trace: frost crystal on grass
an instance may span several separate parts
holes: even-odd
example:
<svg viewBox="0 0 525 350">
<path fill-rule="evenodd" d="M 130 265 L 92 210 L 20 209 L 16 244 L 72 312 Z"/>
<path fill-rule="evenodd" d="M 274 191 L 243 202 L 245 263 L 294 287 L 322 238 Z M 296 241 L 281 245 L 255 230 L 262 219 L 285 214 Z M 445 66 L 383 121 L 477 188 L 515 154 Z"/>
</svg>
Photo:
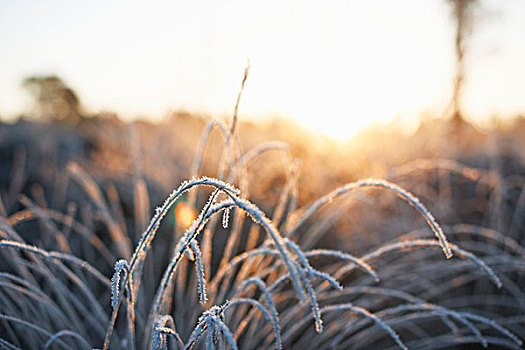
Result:
<svg viewBox="0 0 525 350">
<path fill-rule="evenodd" d="M 476 187 L 489 186 L 489 218 L 501 229 L 507 227 L 502 214 L 511 201 L 503 195 L 520 191 L 509 228 L 505 233 L 457 226 L 447 231 L 455 241 L 464 242 L 461 235 L 470 232 L 465 245 L 472 253 L 448 242 L 439 223 L 413 194 L 386 180 L 364 179 L 339 187 L 306 207 L 296 210 L 300 192 L 297 166 L 287 145 L 270 142 L 243 152 L 234 121 L 228 131 L 221 123 L 211 123 L 205 131 L 191 170 L 192 175 L 199 175 L 205 146 L 212 130 L 216 127 L 225 139 L 215 178 L 201 177 L 182 182 L 154 212 L 148 225 L 145 215 L 150 207 L 147 193 L 135 194 L 135 218 L 126 217 L 115 188 L 103 193 L 93 179 L 76 164 L 69 165 L 69 172 L 83 188 L 92 204 L 79 219 L 70 211 L 65 215 L 45 205 L 45 196 L 33 202 L 22 196 L 20 203 L 27 208 L 12 214 L 16 193 L 8 193 L 0 202 L 0 249 L 9 271 L 0 272 L 0 291 L 17 296 L 16 305 L 7 305 L 7 310 L 18 315 L 0 315 L 0 321 L 9 328 L 5 339 L 0 337 L 0 347 L 9 349 L 26 348 L 70 347 L 95 348 L 104 339 L 103 348 L 147 349 L 188 348 L 222 349 L 286 347 L 309 348 L 375 348 L 386 341 L 401 348 L 407 348 L 393 329 L 401 331 L 411 349 L 476 343 L 486 347 L 501 345 L 511 348 L 521 345 L 520 314 L 510 311 L 519 296 L 520 277 L 525 249 L 515 234 L 522 231 L 520 214 L 525 206 L 525 194 L 520 179 L 511 184 L 494 171 L 470 171 L 449 162 L 430 161 L 429 165 L 465 180 L 476 181 Z M 397 242 L 375 247 L 371 253 L 359 257 L 337 250 L 311 249 L 327 229 L 353 207 L 345 204 L 315 220 L 313 216 L 320 207 L 351 192 L 377 187 L 393 193 L 414 208 L 427 223 L 436 239 L 426 230 L 408 233 Z M 270 150 L 282 150 L 285 178 L 279 195 L 275 204 L 260 198 L 264 206 L 258 207 L 229 183 L 235 183 L 247 194 L 257 185 L 248 170 L 262 153 Z M 483 317 L 427 303 L 423 298 L 446 303 L 449 291 L 477 290 L 478 270 L 482 271 L 500 288 L 499 274 L 510 282 L 507 289 L 487 295 L 460 294 L 453 302 L 466 310 L 477 304 L 504 309 L 511 317 L 501 320 L 509 330 Z M 178 240 L 171 236 L 154 248 L 153 241 L 164 219 L 182 196 L 187 194 L 193 214 L 181 228 L 188 227 Z M 452 178 L 439 179 L 437 185 L 429 182 L 418 188 L 424 198 L 432 200 L 435 189 L 441 200 L 450 199 Z M 392 253 L 426 247 L 443 250 L 447 259 L 453 255 L 467 261 L 436 259 L 415 250 L 413 259 L 382 256 Z M 18 234 L 28 220 L 37 220 L 49 235 Z M 196 191 L 203 186 L 212 188 L 209 199 L 198 215 L 192 209 L 201 204 Z M 387 229 L 397 229 L 401 217 L 388 222 L 391 217 L 378 211 L 377 219 Z M 385 282 L 382 288 L 369 286 L 379 277 L 368 263 L 376 258 Z M 88 262 L 107 272 L 114 268 L 111 281 Z M 103 305 L 111 290 L 111 310 Z M 350 313 L 363 316 L 344 323 Z M 396 176 L 406 176 L 414 170 L 410 167 Z M 230 223 L 230 210 L 236 209 L 234 220 Z M 145 178 L 137 165 L 139 182 Z M 98 229 L 101 222 L 109 235 Z M 213 306 L 202 312 L 205 303 Z M 353 273 L 358 268 L 368 274 Z M 472 262 L 480 269 L 469 269 Z M 225 247 L 221 254 L 215 247 Z M 22 318 L 35 317 L 31 322 Z"/>
<path fill-rule="evenodd" d="M 116 308 L 118 301 L 119 294 L 120 290 L 120 275 L 122 271 L 129 277 L 129 265 L 126 259 L 121 259 L 116 262 L 115 266 L 115 270 L 111 281 L 112 291 L 111 302 L 112 308 Z"/>
<path fill-rule="evenodd" d="M 224 211 L 222 221 L 222 225 L 224 229 L 228 228 L 229 217 L 230 213 L 230 208 L 225 208 Z"/>
<path fill-rule="evenodd" d="M 198 277 L 198 290 L 200 303 L 203 305 L 207 302 L 206 283 L 204 271 L 202 262 L 201 253 L 198 243 L 194 239 L 190 244 L 191 249 L 194 253 L 195 259 L 196 272 Z"/>
</svg>

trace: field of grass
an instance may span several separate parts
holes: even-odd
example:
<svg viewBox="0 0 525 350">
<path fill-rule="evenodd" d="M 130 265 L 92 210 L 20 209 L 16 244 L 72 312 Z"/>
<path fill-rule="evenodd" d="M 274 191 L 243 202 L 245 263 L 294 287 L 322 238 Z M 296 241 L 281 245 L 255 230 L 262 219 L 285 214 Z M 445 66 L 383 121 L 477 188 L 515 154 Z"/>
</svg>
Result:
<svg viewBox="0 0 525 350">
<path fill-rule="evenodd" d="M 221 122 L 177 112 L 172 117 L 155 124 L 144 122 L 125 123 L 112 116 L 84 119 L 75 128 L 57 122 L 23 122 L 0 125 L 0 349 L 362 349 L 520 349 L 525 338 L 525 144 L 525 123 L 522 119 L 481 132 L 466 122 L 459 124 L 441 120 L 425 121 L 413 136 L 386 128 L 372 130 L 343 145 L 317 137 L 286 124 L 255 125 L 236 121 Z"/>
</svg>

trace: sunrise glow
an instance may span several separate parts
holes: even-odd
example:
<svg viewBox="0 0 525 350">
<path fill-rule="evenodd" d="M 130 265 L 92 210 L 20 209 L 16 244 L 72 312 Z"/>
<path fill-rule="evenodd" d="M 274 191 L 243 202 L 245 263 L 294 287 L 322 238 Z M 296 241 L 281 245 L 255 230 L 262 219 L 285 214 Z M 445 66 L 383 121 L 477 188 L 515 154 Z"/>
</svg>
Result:
<svg viewBox="0 0 525 350">
<path fill-rule="evenodd" d="M 23 77 L 34 74 L 57 74 L 78 92 L 84 105 L 93 112 L 104 110 L 115 111 L 125 118 L 144 117 L 159 119 L 169 111 L 181 109 L 218 116 L 231 115 L 246 62 L 250 61 L 251 71 L 240 108 L 243 119 L 286 117 L 328 135 L 344 140 L 368 125 L 396 120 L 410 125 L 423 114 L 443 115 L 450 97 L 454 72 L 453 28 L 449 8 L 444 1 L 336 1 L 324 2 L 304 1 L 249 3 L 243 1 L 145 2 L 114 1 L 106 3 L 74 3 L 56 0 L 41 2 L 25 1 L 2 2 L 0 18 L 2 60 L 0 64 L 0 116 L 6 118 L 27 109 L 28 97 L 19 85 Z M 464 104 L 469 116 L 478 121 L 488 120 L 492 115 L 513 116 L 525 110 L 525 71 L 522 67 L 525 57 L 524 25 L 519 15 L 525 13 L 524 3 L 517 1 L 486 1 L 482 13 L 487 19 L 482 19 L 473 38 Z"/>
</svg>

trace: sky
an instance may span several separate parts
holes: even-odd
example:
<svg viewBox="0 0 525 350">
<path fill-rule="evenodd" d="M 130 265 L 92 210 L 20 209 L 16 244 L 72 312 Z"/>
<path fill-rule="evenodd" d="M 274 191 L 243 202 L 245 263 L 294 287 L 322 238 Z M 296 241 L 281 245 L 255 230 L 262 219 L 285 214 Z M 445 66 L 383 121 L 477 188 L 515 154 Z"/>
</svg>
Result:
<svg viewBox="0 0 525 350">
<path fill-rule="evenodd" d="M 364 127 L 394 120 L 404 125 L 414 125 L 421 115 L 443 115 L 450 100 L 455 67 L 454 30 L 450 7 L 445 0 L 384 0 L 268 1 L 261 2 L 228 0 L 220 1 L 100 0 L 84 1 L 58 0 L 0 0 L 0 117 L 9 118 L 28 108 L 31 99 L 21 86 L 22 78 L 32 75 L 56 74 L 78 93 L 82 102 L 91 112 L 114 111 L 125 118 L 144 117 L 161 118 L 171 110 L 185 110 L 218 116 L 231 115 L 246 65 L 250 62 L 250 72 L 239 111 L 242 119 L 286 117 L 338 139 L 350 137 Z M 484 124 L 493 116 L 508 117 L 525 112 L 525 0 L 481 0 L 467 57 L 467 75 L 463 104 L 467 117 Z"/>
</svg>

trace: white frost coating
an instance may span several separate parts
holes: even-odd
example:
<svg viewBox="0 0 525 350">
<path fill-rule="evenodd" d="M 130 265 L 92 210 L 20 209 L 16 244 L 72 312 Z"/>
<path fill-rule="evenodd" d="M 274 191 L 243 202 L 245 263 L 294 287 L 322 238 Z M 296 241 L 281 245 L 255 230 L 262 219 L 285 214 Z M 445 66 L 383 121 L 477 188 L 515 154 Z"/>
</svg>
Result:
<svg viewBox="0 0 525 350">
<path fill-rule="evenodd" d="M 111 303 L 113 309 L 117 306 L 117 301 L 119 296 L 120 288 L 120 275 L 122 271 L 129 276 L 129 264 L 125 259 L 121 259 L 116 262 L 115 267 L 115 271 L 112 278 L 111 283 L 112 288 Z"/>
<path fill-rule="evenodd" d="M 433 216 L 419 200 L 417 197 L 397 185 L 382 179 L 366 179 L 355 182 L 349 183 L 334 190 L 308 206 L 302 216 L 298 219 L 293 228 L 289 231 L 288 235 L 292 234 L 314 213 L 323 205 L 332 201 L 336 198 L 353 190 L 361 188 L 374 187 L 383 188 L 392 191 L 399 197 L 404 200 L 416 209 L 423 217 L 438 239 L 447 259 L 452 257 L 452 251 L 445 234 L 442 229 Z"/>
</svg>

